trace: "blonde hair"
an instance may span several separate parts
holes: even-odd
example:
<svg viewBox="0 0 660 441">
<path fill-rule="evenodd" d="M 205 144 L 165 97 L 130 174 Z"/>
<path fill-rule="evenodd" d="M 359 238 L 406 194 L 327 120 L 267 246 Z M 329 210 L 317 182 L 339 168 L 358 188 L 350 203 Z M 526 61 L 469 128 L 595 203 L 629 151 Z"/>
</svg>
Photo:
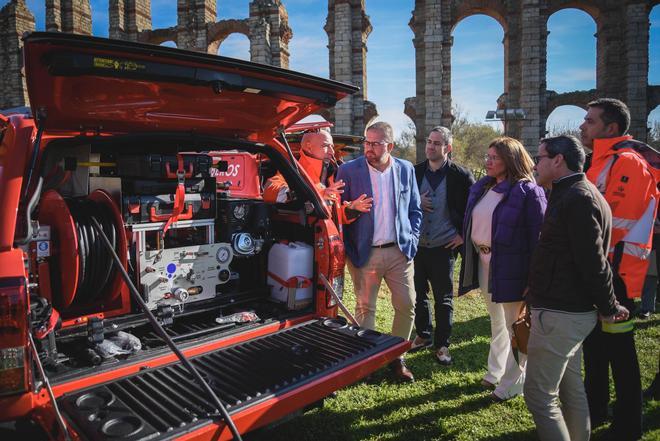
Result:
<svg viewBox="0 0 660 441">
<path fill-rule="evenodd" d="M 535 182 L 533 174 L 534 162 L 520 141 L 510 137 L 503 136 L 494 139 L 489 146 L 495 149 L 505 165 L 506 171 L 506 177 L 509 182 L 514 183 L 522 180 L 526 180 L 531 182 Z"/>
</svg>

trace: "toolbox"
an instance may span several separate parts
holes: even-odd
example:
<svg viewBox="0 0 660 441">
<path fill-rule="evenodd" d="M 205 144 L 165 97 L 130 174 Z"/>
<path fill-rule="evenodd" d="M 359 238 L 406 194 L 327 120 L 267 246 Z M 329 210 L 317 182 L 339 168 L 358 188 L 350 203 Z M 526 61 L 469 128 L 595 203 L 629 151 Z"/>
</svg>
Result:
<svg viewBox="0 0 660 441">
<path fill-rule="evenodd" d="M 177 155 L 143 154 L 139 155 L 122 155 L 117 160 L 117 174 L 121 177 L 128 177 L 148 179 L 176 179 L 179 165 Z M 210 170 L 213 165 L 211 156 L 204 154 L 181 154 L 183 161 L 185 179 L 194 178 L 203 178 L 210 177 Z"/>
<path fill-rule="evenodd" d="M 122 210 L 125 223 L 130 224 L 161 222 L 169 220 L 172 215 L 174 207 L 175 194 L 165 194 L 163 195 L 136 195 L 124 196 L 122 199 Z M 185 194 L 184 207 L 177 220 L 204 219 L 214 219 L 216 215 L 216 196 L 215 192 L 204 192 L 200 193 L 191 193 Z"/>
</svg>

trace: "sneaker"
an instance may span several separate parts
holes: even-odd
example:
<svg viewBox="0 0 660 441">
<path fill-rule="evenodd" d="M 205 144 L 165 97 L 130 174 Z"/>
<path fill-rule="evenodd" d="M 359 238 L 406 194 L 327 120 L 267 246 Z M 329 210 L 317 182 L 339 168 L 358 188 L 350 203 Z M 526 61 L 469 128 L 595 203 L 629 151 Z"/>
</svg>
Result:
<svg viewBox="0 0 660 441">
<path fill-rule="evenodd" d="M 441 347 L 436 351 L 435 356 L 437 361 L 442 365 L 449 365 L 452 363 L 452 359 L 449 353 L 449 351 L 447 347 Z"/>
<path fill-rule="evenodd" d="M 650 318 L 651 313 L 648 311 L 640 311 L 638 314 L 638 318 L 642 320 L 646 320 Z"/>
<path fill-rule="evenodd" d="M 408 352 L 413 353 L 429 347 L 433 344 L 431 339 L 425 339 L 419 336 L 416 336 L 411 345 L 411 347 Z"/>
</svg>

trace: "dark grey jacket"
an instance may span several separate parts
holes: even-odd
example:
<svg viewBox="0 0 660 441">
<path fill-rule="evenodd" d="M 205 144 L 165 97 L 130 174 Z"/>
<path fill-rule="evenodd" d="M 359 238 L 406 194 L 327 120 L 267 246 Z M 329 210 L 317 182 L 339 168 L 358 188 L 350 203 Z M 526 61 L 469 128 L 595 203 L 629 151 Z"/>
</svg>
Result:
<svg viewBox="0 0 660 441">
<path fill-rule="evenodd" d="M 526 300 L 533 307 L 572 312 L 585 312 L 594 310 L 594 305 L 602 315 L 609 316 L 616 312 L 612 273 L 607 257 L 610 242 L 612 218 L 609 206 L 596 187 L 587 180 L 584 174 L 580 173 L 565 178 L 554 184 L 547 207 L 539 241 L 532 256 L 529 279 L 529 292 Z"/>
</svg>

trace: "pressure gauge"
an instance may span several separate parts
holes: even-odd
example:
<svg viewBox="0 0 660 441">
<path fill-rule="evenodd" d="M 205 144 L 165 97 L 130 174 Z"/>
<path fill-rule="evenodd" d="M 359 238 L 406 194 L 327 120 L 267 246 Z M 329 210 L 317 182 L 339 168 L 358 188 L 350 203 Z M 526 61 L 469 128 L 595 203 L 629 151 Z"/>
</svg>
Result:
<svg viewBox="0 0 660 441">
<path fill-rule="evenodd" d="M 230 247 L 228 246 L 222 246 L 217 250 L 216 254 L 216 258 L 219 263 L 223 265 L 224 265 L 228 264 L 232 257 L 232 251 Z"/>
<path fill-rule="evenodd" d="M 247 212 L 247 208 L 245 204 L 239 204 L 234 207 L 233 214 L 234 218 L 238 220 L 243 220 L 245 217 Z"/>
</svg>

